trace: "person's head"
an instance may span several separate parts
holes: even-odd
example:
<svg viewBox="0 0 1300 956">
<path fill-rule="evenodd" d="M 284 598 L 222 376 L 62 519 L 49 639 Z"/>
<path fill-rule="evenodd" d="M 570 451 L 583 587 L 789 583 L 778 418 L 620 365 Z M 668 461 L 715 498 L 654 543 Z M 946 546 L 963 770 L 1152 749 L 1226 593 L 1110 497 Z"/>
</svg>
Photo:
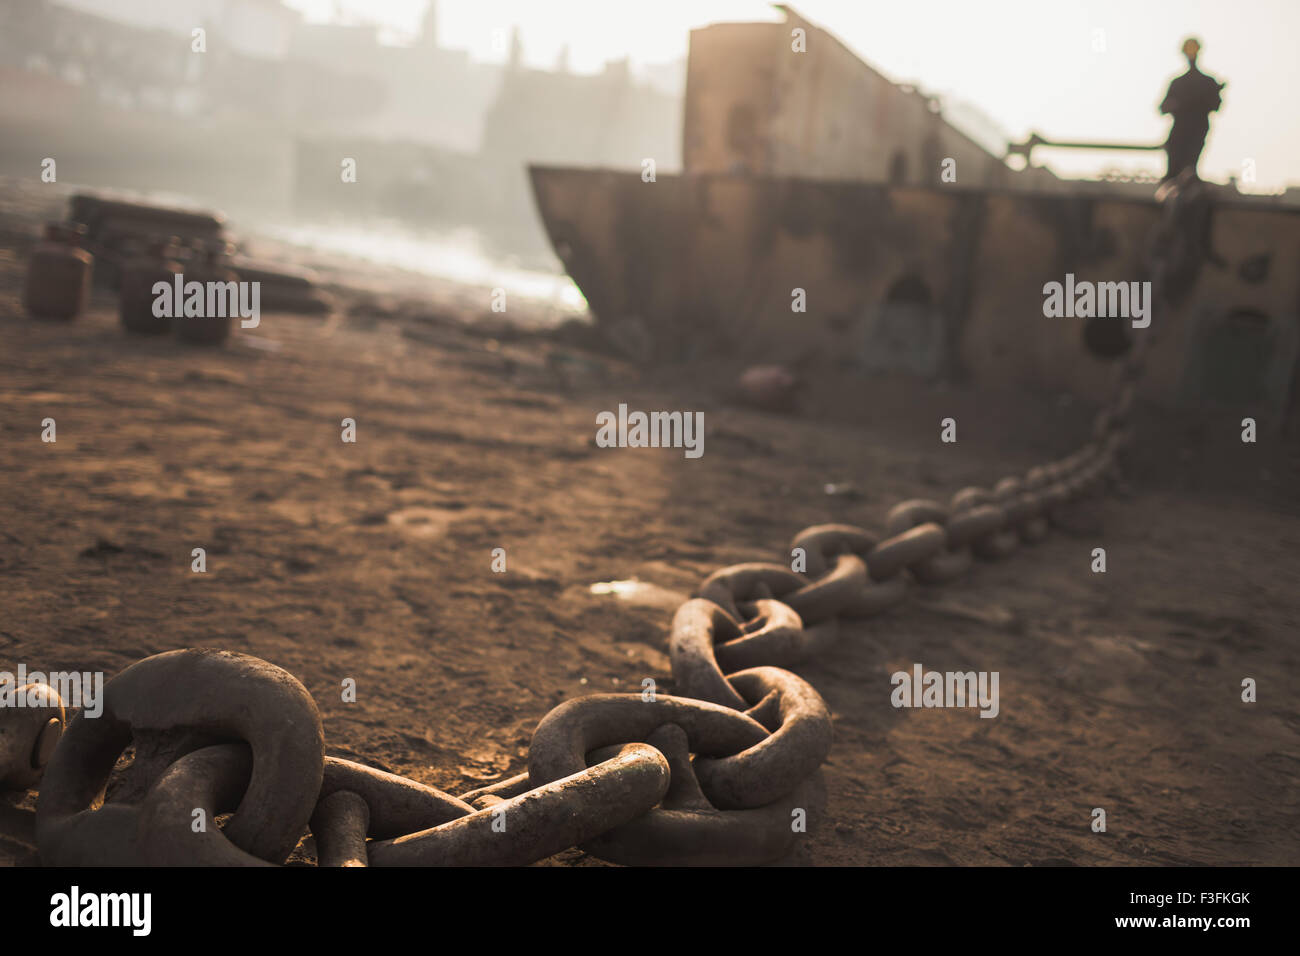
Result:
<svg viewBox="0 0 1300 956">
<path fill-rule="evenodd" d="M 1187 59 L 1190 65 L 1195 65 L 1200 48 L 1200 42 L 1195 38 L 1187 38 L 1182 46 L 1182 52 Z"/>
</svg>

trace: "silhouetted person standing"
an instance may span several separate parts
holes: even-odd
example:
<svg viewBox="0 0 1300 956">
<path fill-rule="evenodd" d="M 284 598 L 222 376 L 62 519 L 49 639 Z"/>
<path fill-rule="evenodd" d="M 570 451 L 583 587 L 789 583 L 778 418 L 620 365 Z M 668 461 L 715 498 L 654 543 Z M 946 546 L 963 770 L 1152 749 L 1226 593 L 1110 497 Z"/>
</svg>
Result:
<svg viewBox="0 0 1300 956">
<path fill-rule="evenodd" d="M 1196 167 L 1209 129 L 1209 114 L 1218 110 L 1221 104 L 1220 92 L 1225 85 L 1199 70 L 1196 63 L 1200 45 L 1197 40 L 1188 38 L 1181 48 L 1189 63 L 1189 70 L 1173 80 L 1160 107 L 1160 113 L 1173 115 L 1174 121 L 1165 146 L 1168 162 L 1165 180 L 1173 179 L 1183 170 L 1191 170 L 1192 176 L 1196 177 Z"/>
</svg>

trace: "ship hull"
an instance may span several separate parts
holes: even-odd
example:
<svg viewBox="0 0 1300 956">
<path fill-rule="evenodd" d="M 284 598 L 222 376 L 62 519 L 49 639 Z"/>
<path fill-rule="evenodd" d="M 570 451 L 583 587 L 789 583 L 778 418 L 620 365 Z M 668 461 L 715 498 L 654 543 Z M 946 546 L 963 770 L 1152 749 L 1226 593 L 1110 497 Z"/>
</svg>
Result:
<svg viewBox="0 0 1300 956">
<path fill-rule="evenodd" d="M 1124 318 L 1047 318 L 1044 288 L 1048 282 L 1148 282 L 1147 247 L 1162 208 L 1153 200 L 751 176 L 673 175 L 646 182 L 636 172 L 533 166 L 530 171 L 537 207 L 553 246 L 601 324 L 643 324 L 659 358 L 687 357 L 721 349 L 753 362 L 823 359 L 867 371 L 896 370 L 974 383 L 1062 391 L 1100 400 L 1110 392 L 1113 357 L 1140 331 Z M 1141 387 L 1145 396 L 1176 405 L 1207 400 L 1282 408 L 1290 402 L 1297 355 L 1297 306 L 1300 301 L 1300 210 L 1229 201 L 1215 205 L 1208 241 L 1217 261 L 1203 262 L 1181 306 L 1154 311 L 1160 339 Z M 1221 353 L 1228 339 L 1237 339 L 1238 357 L 1229 361 Z"/>
</svg>

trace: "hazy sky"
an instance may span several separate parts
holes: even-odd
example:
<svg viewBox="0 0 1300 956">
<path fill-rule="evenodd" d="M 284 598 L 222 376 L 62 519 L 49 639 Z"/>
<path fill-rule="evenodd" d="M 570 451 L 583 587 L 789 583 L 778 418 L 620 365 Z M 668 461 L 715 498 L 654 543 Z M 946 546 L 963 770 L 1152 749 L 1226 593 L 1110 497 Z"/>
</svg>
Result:
<svg viewBox="0 0 1300 956">
<path fill-rule="evenodd" d="M 1033 130 L 1062 139 L 1162 142 L 1169 122 L 1155 112 L 1169 79 L 1185 68 L 1179 50 L 1185 35 L 1196 34 L 1202 42 L 1201 68 L 1229 82 L 1202 163 L 1202 173 L 1217 179 L 1241 172 L 1244 159 L 1254 159 L 1259 190 L 1276 190 L 1289 181 L 1300 186 L 1300 112 L 1295 98 L 1300 89 L 1300 0 L 858 0 L 801 0 L 793 7 L 827 29 L 888 76 L 970 100 L 1017 139 Z M 470 50 L 478 59 L 501 59 L 493 44 L 493 31 L 521 26 L 526 62 L 548 67 L 567 43 L 573 70 L 594 71 L 606 59 L 630 56 L 636 62 L 663 62 L 685 54 L 688 29 L 713 20 L 778 19 L 770 4 L 747 0 L 440 0 L 438 18 L 443 44 Z M 335 14 L 383 23 L 397 34 L 417 29 L 427 0 L 285 0 L 314 20 L 329 19 Z M 1062 171 L 1096 169 L 1111 165 L 1163 167 L 1163 154 L 1060 155 L 1035 153 Z M 1105 51 L 1093 51 L 1099 35 Z"/>
</svg>

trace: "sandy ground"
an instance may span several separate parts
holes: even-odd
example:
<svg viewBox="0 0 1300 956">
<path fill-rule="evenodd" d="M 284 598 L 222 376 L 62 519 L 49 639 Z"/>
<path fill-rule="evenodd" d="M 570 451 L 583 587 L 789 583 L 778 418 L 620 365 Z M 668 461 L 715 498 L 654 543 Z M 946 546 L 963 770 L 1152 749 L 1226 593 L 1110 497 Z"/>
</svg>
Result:
<svg viewBox="0 0 1300 956">
<path fill-rule="evenodd" d="M 531 730 L 551 707 L 578 694 L 636 689 L 647 675 L 671 692 L 664 640 L 673 609 L 709 571 L 736 561 L 777 559 L 800 527 L 833 519 L 875 527 L 894 502 L 985 484 L 1068 450 L 1085 433 L 1090 410 L 1052 396 L 992 395 L 802 370 L 814 382 L 798 415 L 747 411 L 727 396 L 737 368 L 722 362 L 647 371 L 540 339 L 497 340 L 429 323 L 269 315 L 223 350 L 201 351 L 123 336 L 108 296 L 72 326 L 32 322 L 18 307 L 26 250 L 9 245 L 0 250 L 0 665 L 115 672 L 141 657 L 176 647 L 210 645 L 265 657 L 300 677 L 321 706 L 329 750 L 457 793 L 523 770 Z M 1142 414 L 1130 496 L 1074 510 L 1068 529 L 1000 564 L 981 563 L 957 584 L 923 591 L 881 618 L 844 628 L 838 646 L 802 670 L 833 710 L 836 740 L 825 768 L 826 808 L 790 862 L 815 865 L 1294 864 L 1300 861 L 1300 714 L 1295 697 L 1299 643 L 1300 515 L 1295 445 L 1270 432 L 1254 447 L 1237 442 L 1230 414 L 1219 421 Z M 595 413 L 618 406 L 705 411 L 705 455 L 693 461 L 672 450 L 595 448 Z M 889 675 L 917 662 L 931 670 L 999 670 L 1002 712 L 990 721 L 969 710 L 894 710 Z M 31 863 L 31 795 L 0 798 L 0 859 Z M 655 586 L 633 601 L 590 593 L 592 583 L 636 577 Z M 941 445 L 937 422 L 957 416 L 960 441 Z M 1090 573 L 1090 551 L 1105 546 L 1110 572 Z M 1242 677 L 1259 681 L 1259 703 L 1240 702 Z M 355 705 L 340 701 L 340 681 L 351 676 L 360 690 Z M 193 547 L 207 548 L 208 573 L 190 572 Z M 491 550 L 506 548 L 509 573 L 491 573 Z M 40 442 L 42 418 L 57 419 L 57 444 Z M 357 444 L 340 442 L 342 418 L 358 421 Z M 564 865 L 596 863 L 575 848 L 552 860 Z M 1106 808 L 1108 832 L 1090 832 L 1092 808 Z"/>
</svg>

